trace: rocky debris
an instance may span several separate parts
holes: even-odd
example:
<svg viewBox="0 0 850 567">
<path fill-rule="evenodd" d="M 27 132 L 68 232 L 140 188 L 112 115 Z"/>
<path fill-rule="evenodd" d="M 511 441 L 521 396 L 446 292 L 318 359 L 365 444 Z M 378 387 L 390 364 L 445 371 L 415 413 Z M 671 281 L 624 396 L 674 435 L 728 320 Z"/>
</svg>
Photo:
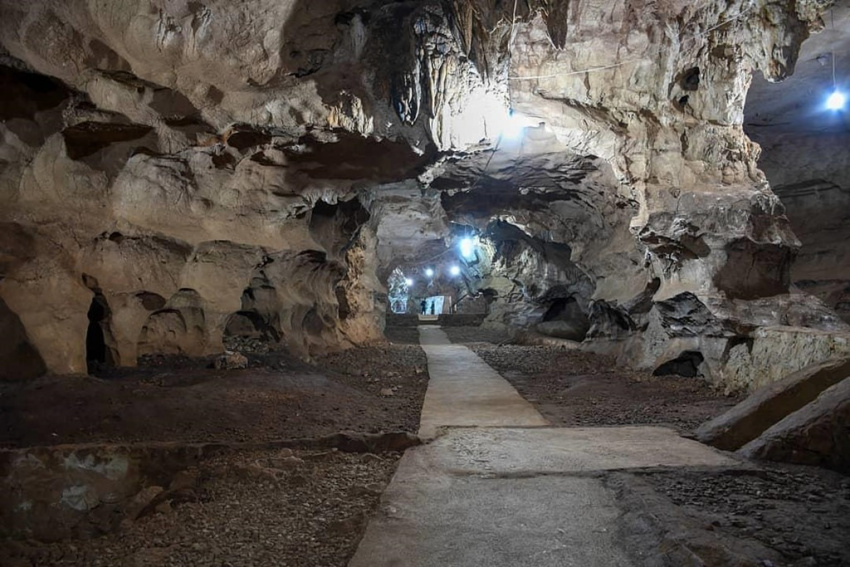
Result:
<svg viewBox="0 0 850 567">
<path fill-rule="evenodd" d="M 388 326 L 385 329 L 384 333 L 387 340 L 394 344 L 400 344 L 419 345 L 419 333 L 416 326 Z"/>
<path fill-rule="evenodd" d="M 664 424 L 688 432 L 700 424 L 735 404 L 740 398 L 726 395 L 715 389 L 704 379 L 672 376 L 654 376 L 649 372 L 634 371 L 618 367 L 613 358 L 582 351 L 565 349 L 555 346 L 543 346 L 493 345 L 471 342 L 468 346 L 504 377 L 553 424 L 569 426 L 591 426 L 649 424 Z"/>
<path fill-rule="evenodd" d="M 330 369 L 348 376 L 364 378 L 372 383 L 392 386 L 392 383 L 402 376 L 422 375 L 427 363 L 425 355 L 418 346 L 406 345 L 377 346 L 366 348 L 357 348 L 313 358 L 314 364 L 320 367 Z"/>
<path fill-rule="evenodd" d="M 749 458 L 828 467 L 846 473 L 850 472 L 850 432 L 847 427 L 850 422 L 850 376 L 826 389 L 812 402 L 786 417 L 765 431 L 757 438 L 744 445 L 738 453 Z"/>
<path fill-rule="evenodd" d="M 485 344 L 472 344 L 468 346 L 488 364 L 501 373 L 518 373 L 530 376 L 552 372 L 568 372 L 575 375 L 590 375 L 606 373 L 617 368 L 613 358 L 602 355 L 573 350 L 564 350 L 549 346 L 526 346 L 506 344 L 497 346 Z"/>
<path fill-rule="evenodd" d="M 736 450 L 758 437 L 769 428 L 787 416 L 803 407 L 817 398 L 823 391 L 850 376 L 850 359 L 842 359 L 814 365 L 794 373 L 779 381 L 767 385 L 757 390 L 736 406 L 699 427 L 694 434 L 698 440 L 724 450 Z"/>
<path fill-rule="evenodd" d="M 344 452 L 371 453 L 402 452 L 407 449 L 421 444 L 421 440 L 411 432 L 385 432 L 374 434 L 365 433 L 343 432 L 330 437 L 325 441 L 331 446 Z"/>
<path fill-rule="evenodd" d="M 799 467 L 788 468 L 766 465 L 755 468 L 732 470 L 681 470 L 643 473 L 638 475 L 615 474 L 609 484 L 617 491 L 621 504 L 628 508 L 624 518 L 634 517 L 623 528 L 634 548 L 646 550 L 648 557 L 665 548 L 669 559 L 673 545 L 689 550 L 677 564 L 688 564 L 696 555 L 707 565 L 743 565 L 785 567 L 827 566 L 839 567 L 850 563 L 850 554 L 846 542 L 850 536 L 850 480 L 829 471 Z M 657 523 L 657 540 L 647 534 L 647 525 Z"/>
<path fill-rule="evenodd" d="M 219 441 L 205 443 L 183 444 L 174 442 L 118 445 L 67 445 L 0 451 L 0 485 L 10 489 L 0 492 L 0 534 L 12 537 L 26 537 L 44 541 L 74 538 L 84 539 L 110 533 L 139 519 L 184 503 L 198 501 L 203 463 L 222 454 L 256 451 L 276 451 L 276 457 L 267 461 L 245 461 L 236 465 L 233 473 L 243 479 L 275 480 L 307 460 L 321 460 L 339 451 L 349 453 L 369 453 L 377 460 L 388 453 L 398 453 L 421 443 L 419 437 L 407 432 L 371 433 L 343 432 L 318 438 L 277 440 L 272 442 L 226 443 Z"/>
<path fill-rule="evenodd" d="M 583 341 L 587 332 L 587 326 L 567 321 L 547 321 L 536 325 L 537 331 L 545 335 L 557 338 L 575 341 Z"/>
<path fill-rule="evenodd" d="M 252 355 L 250 368 L 236 372 L 212 368 L 213 359 L 178 356 L 150 356 L 137 368 L 110 369 L 98 378 L 82 376 L 42 377 L 31 383 L 0 383 L 0 443 L 4 446 L 54 445 L 63 443 L 173 441 L 200 442 L 211 439 L 222 441 L 270 441 L 289 438 L 316 438 L 342 431 L 365 433 L 418 430 L 420 413 L 428 381 L 425 355 L 417 345 L 387 345 L 359 348 L 315 359 L 312 366 L 284 351 L 273 351 L 265 355 Z M 381 397 L 380 389 L 395 387 L 392 397 Z"/>
<path fill-rule="evenodd" d="M 242 354 L 238 352 L 226 351 L 224 354 L 217 357 L 214 362 L 214 368 L 219 369 L 231 370 L 240 369 L 244 369 L 248 367 L 248 359 Z"/>
<path fill-rule="evenodd" d="M 475 326 L 477 327 L 443 327 L 442 329 L 453 343 L 463 344 L 476 343 L 489 343 L 493 345 L 508 344 L 512 339 L 511 334 L 500 328 Z"/>
<path fill-rule="evenodd" d="M 258 564 L 276 566 L 345 566 L 353 553 L 366 522 L 377 506 L 380 495 L 394 471 L 399 454 L 367 455 L 337 452 L 320 452 L 284 449 L 228 452 L 206 459 L 198 465 L 197 500 L 167 501 L 136 521 L 123 524 L 120 532 L 89 540 L 68 540 L 52 543 L 4 540 L 0 546 L 0 564 L 75 565 L 81 566 L 144 565 L 181 565 L 185 566 Z"/>
<path fill-rule="evenodd" d="M 251 337 L 235 336 L 225 336 L 223 342 L 225 349 L 229 351 L 235 351 L 244 354 L 250 354 L 261 355 L 269 353 L 272 349 L 274 345 L 270 345 L 269 341 Z"/>
<path fill-rule="evenodd" d="M 126 521 L 131 522 L 139 518 L 145 509 L 165 490 L 159 486 L 148 486 L 143 488 L 132 497 L 125 510 L 125 520 L 121 522 L 123 526 Z"/>
</svg>

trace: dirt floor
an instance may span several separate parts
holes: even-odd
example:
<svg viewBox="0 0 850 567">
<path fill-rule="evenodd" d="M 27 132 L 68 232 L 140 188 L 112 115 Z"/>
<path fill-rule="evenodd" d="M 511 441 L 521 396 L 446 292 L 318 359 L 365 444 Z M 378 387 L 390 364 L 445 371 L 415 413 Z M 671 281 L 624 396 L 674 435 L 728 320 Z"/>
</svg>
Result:
<svg viewBox="0 0 850 567">
<path fill-rule="evenodd" d="M 697 553 L 707 566 L 802 567 L 847 567 L 850 560 L 850 478 L 827 470 L 763 463 L 739 470 L 685 469 L 637 472 L 621 472 L 608 475 L 606 483 L 616 495 L 621 512 L 621 541 L 641 565 L 695 565 L 692 553 Z"/>
<path fill-rule="evenodd" d="M 46 377 L 25 384 L 0 384 L 0 445 L 7 447 L 86 443 L 126 443 L 156 441 L 199 442 L 263 441 L 318 438 L 342 431 L 368 433 L 395 431 L 416 432 L 427 383 L 426 359 L 418 345 L 389 343 L 315 358 L 310 365 L 280 352 L 247 352 L 250 368 L 239 370 L 212 369 L 212 359 L 149 357 L 138 368 L 105 370 L 97 376 Z M 202 463 L 198 484 L 189 497 L 162 503 L 144 517 L 100 538 L 52 543 L 0 540 L 0 565 L 36 567 L 51 565 L 102 566 L 343 566 L 348 562 L 400 456 L 397 452 L 380 455 L 298 451 L 289 459 L 289 449 L 228 453 Z"/>
<path fill-rule="evenodd" d="M 666 425 L 686 433 L 740 401 L 740 396 L 729 396 L 714 390 L 704 380 L 674 376 L 653 376 L 648 372 L 635 372 L 617 367 L 611 357 L 551 346 L 530 346 L 498 344 L 509 339 L 498 332 L 459 327 L 444 329 L 453 342 L 464 343 L 504 377 L 554 425 L 574 426 L 621 425 Z"/>
<path fill-rule="evenodd" d="M 825 470 L 760 463 L 741 470 L 679 469 L 603 474 L 624 512 L 620 540 L 638 565 L 695 565 L 694 551 L 710 566 L 797 567 L 832 566 L 850 567 L 850 478 Z M 671 426 L 685 433 L 740 401 L 741 396 L 725 396 L 698 379 L 669 376 L 659 376 L 617 368 L 612 358 L 557 347 L 511 345 L 509 337 L 496 331 L 461 327 L 443 329 L 453 342 L 467 345 L 500 373 L 553 424 L 569 426 L 597 426 L 650 424 Z"/>
<path fill-rule="evenodd" d="M 281 353 L 250 355 L 250 367 L 242 370 L 218 370 L 211 368 L 211 360 L 168 357 L 149 358 L 139 368 L 107 370 L 98 377 L 82 376 L 45 377 L 28 383 L 0 383 L 0 446 L 13 447 L 95 442 L 191 441 L 259 441 L 318 437 L 346 430 L 370 433 L 382 431 L 416 431 L 427 382 L 425 355 L 418 346 L 390 344 L 356 349 L 314 359 L 312 366 Z"/>
<path fill-rule="evenodd" d="M 83 567 L 176 567 L 237 566 L 344 567 L 353 553 L 386 485 L 394 472 L 400 454 L 350 454 L 338 452 L 284 451 L 251 451 L 220 455 L 203 462 L 194 473 L 197 479 L 190 488 L 179 491 L 179 498 L 162 500 L 135 521 L 125 521 L 118 532 L 85 541 L 69 540 L 52 543 L 25 541 L 0 541 L 0 565 L 7 567 L 78 566 Z"/>
<path fill-rule="evenodd" d="M 208 368 L 210 361 L 152 357 L 141 368 L 108 372 L 98 377 L 46 378 L 23 385 L 0 384 L 0 443 L 8 447 L 77 442 L 155 441 L 255 441 L 319 437 L 342 430 L 370 432 L 401 430 L 415 432 L 427 383 L 426 359 L 418 345 L 417 328 L 387 329 L 388 344 L 329 355 L 307 364 L 278 353 L 251 354 L 249 369 L 225 371 Z M 349 560 L 400 456 L 281 449 L 228 451 L 201 462 L 190 494 L 152 506 L 137 520 L 124 523 L 120 531 L 94 539 L 57 542 L 0 541 L 0 565 L 14 567 L 60 565 L 95 566 L 342 566 Z M 688 469 L 613 472 L 602 475 L 622 511 L 619 539 L 638 565 L 686 565 L 776 567 L 850 566 L 850 477 L 809 468 L 757 464 L 738 470 Z M 685 432 L 737 402 L 692 378 L 650 376 L 619 369 L 606 357 L 552 347 L 512 345 L 505 334 L 474 328 L 443 328 L 452 340 L 470 347 L 508 379 L 551 423 L 565 425 L 667 424 Z M 705 561 L 695 563 L 694 551 Z"/>
</svg>

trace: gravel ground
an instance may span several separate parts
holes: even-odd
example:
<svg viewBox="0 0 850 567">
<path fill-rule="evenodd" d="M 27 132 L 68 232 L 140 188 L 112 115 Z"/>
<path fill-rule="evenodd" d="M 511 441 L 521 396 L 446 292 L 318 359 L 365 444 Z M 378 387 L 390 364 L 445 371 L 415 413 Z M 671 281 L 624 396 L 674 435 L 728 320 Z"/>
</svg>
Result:
<svg viewBox="0 0 850 567">
<path fill-rule="evenodd" d="M 72 540 L 53 543 L 22 541 L 0 541 L 0 563 L 5 567 L 37 567 L 59 565 L 95 567 L 224 566 L 342 567 L 346 565 L 360 540 L 368 518 L 376 509 L 380 495 L 394 472 L 400 454 L 348 454 L 335 451 L 322 452 L 284 450 L 227 453 L 202 462 L 198 471 L 188 471 L 183 477 L 196 478 L 191 487 L 178 491 L 179 497 L 157 503 L 150 513 L 123 527 L 119 532 L 87 541 Z"/>
<path fill-rule="evenodd" d="M 443 327 L 442 329 L 453 343 L 462 344 L 469 346 L 474 343 L 488 343 L 497 345 L 504 343 L 508 343 L 511 339 L 510 335 L 505 332 L 492 329 L 477 327 Z"/>
<path fill-rule="evenodd" d="M 367 433 L 386 431 L 417 431 L 427 380 L 425 356 L 419 347 L 408 345 L 386 345 L 355 349 L 314 359 L 311 365 L 282 353 L 248 354 L 250 368 L 239 370 L 219 370 L 209 367 L 211 360 L 153 356 L 137 368 L 113 369 L 97 377 L 81 376 L 44 377 L 28 383 L 0 383 L 0 446 L 19 447 L 67 443 L 172 441 L 191 442 L 224 441 L 267 441 L 283 439 L 319 437 L 346 430 Z"/>
<path fill-rule="evenodd" d="M 393 344 L 398 344 L 419 345 L 419 332 L 417 327 L 387 327 L 384 333 L 386 338 Z"/>
<path fill-rule="evenodd" d="M 850 478 L 828 471 L 807 467 L 796 467 L 764 464 L 756 468 L 730 471 L 681 469 L 647 473 L 641 477 L 680 510 L 691 525 L 731 538 L 733 550 L 747 549 L 746 543 L 753 541 L 780 554 L 781 560 L 753 564 L 778 567 L 837 567 L 850 566 Z M 668 525 L 670 532 L 682 532 L 682 525 Z M 663 512 L 655 513 L 656 518 L 669 519 Z"/>
<path fill-rule="evenodd" d="M 486 331 L 477 333 L 473 327 L 450 330 L 450 337 L 463 342 L 504 377 L 554 425 L 577 426 L 601 426 L 647 424 L 666 425 L 687 432 L 739 402 L 741 398 L 713 390 L 707 382 L 697 379 L 674 376 L 653 376 L 647 372 L 637 372 L 617 367 L 613 358 L 592 353 L 549 346 L 531 346 L 504 344 L 493 344 L 492 340 L 505 340 L 504 335 Z"/>
</svg>

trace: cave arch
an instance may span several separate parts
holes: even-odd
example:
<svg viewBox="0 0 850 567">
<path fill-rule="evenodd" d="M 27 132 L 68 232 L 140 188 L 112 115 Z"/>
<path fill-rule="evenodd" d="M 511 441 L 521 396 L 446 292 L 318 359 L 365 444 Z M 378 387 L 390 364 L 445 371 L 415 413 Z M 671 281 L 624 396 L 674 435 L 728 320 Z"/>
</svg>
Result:
<svg viewBox="0 0 850 567">
<path fill-rule="evenodd" d="M 225 337 L 244 337 L 261 339 L 265 341 L 278 342 L 281 338 L 281 333 L 276 327 L 268 322 L 258 310 L 241 310 L 234 313 L 229 316 L 225 325 L 224 334 Z"/>
<path fill-rule="evenodd" d="M 173 295 L 165 307 L 150 314 L 141 332 L 137 343 L 139 356 L 164 354 L 175 355 L 200 356 L 204 354 L 208 341 L 207 320 L 201 296 L 194 290 L 183 288 Z"/>
</svg>

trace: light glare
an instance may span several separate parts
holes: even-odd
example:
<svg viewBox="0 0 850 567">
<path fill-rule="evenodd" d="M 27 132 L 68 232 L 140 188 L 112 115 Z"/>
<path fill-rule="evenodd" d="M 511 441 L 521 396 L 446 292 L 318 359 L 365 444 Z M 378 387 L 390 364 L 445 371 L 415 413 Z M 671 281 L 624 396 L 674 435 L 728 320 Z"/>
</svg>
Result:
<svg viewBox="0 0 850 567">
<path fill-rule="evenodd" d="M 429 268 L 426 268 L 425 273 L 425 274 L 427 277 L 431 277 L 435 274 L 434 273 L 433 269 Z"/>
<path fill-rule="evenodd" d="M 460 274 L 460 268 L 457 266 L 452 266 L 450 269 L 450 271 L 451 275 L 456 276 Z"/>
<path fill-rule="evenodd" d="M 504 139 L 513 140 L 521 137 L 524 132 L 526 125 L 524 120 L 518 115 L 514 113 L 510 113 L 504 123 L 501 134 Z"/>
<path fill-rule="evenodd" d="M 409 287 L 413 285 L 413 280 L 410 278 L 406 278 L 405 281 L 406 286 Z"/>
<path fill-rule="evenodd" d="M 843 108 L 846 102 L 846 98 L 844 94 L 837 90 L 835 90 L 828 98 L 826 102 L 826 107 L 830 110 L 839 110 Z"/>
<path fill-rule="evenodd" d="M 474 242 L 469 238 L 464 238 L 460 244 L 460 249 L 461 253 L 464 258 L 472 258 L 474 255 Z"/>
</svg>

